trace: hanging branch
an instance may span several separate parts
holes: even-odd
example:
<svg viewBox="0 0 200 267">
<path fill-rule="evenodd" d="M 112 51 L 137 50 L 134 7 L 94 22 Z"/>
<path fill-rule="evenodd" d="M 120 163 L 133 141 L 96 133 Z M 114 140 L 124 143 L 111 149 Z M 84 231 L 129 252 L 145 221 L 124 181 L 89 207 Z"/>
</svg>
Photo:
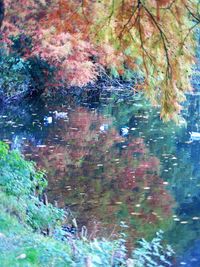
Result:
<svg viewBox="0 0 200 267">
<path fill-rule="evenodd" d="M 167 47 L 167 43 L 169 43 L 169 42 L 164 32 L 156 20 L 153 15 L 147 8 L 144 4 L 141 3 L 142 7 L 143 7 L 147 14 L 150 18 L 157 29 L 159 31 L 160 35 L 163 45 L 166 59 L 167 63 L 166 76 L 167 80 L 166 78 L 166 82 L 167 84 L 168 80 L 172 78 L 172 68 L 171 68 L 169 52 Z"/>
<path fill-rule="evenodd" d="M 134 16 L 136 12 L 137 10 L 138 12 L 138 6 L 136 6 L 135 9 L 133 7 L 133 11 L 127 22 L 125 23 L 119 35 L 120 40 L 121 39 L 123 34 L 125 30 L 128 26 Z"/>
<path fill-rule="evenodd" d="M 90 21 L 89 21 L 87 16 L 85 12 L 85 0 L 82 0 L 81 3 L 82 15 L 83 13 L 84 18 L 88 25 L 90 24 Z"/>
<path fill-rule="evenodd" d="M 188 11 L 189 13 L 193 18 L 194 19 L 198 22 L 196 23 L 199 24 L 200 22 L 200 15 L 198 14 L 193 13 L 190 9 L 185 3 L 184 5 Z"/>
</svg>

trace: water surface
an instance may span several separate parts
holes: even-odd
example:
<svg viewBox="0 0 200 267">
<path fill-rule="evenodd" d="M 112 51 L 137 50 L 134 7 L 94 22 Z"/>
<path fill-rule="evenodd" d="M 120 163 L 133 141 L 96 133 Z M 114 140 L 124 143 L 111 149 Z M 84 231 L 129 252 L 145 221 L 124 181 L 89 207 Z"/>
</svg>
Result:
<svg viewBox="0 0 200 267">
<path fill-rule="evenodd" d="M 134 95 L 127 91 L 116 90 L 112 92 L 108 90 L 98 96 L 98 100 L 86 97 L 78 102 L 75 97 L 69 96 L 65 98 L 44 99 L 40 98 L 33 103 L 26 102 L 21 107 L 3 108 L 0 114 L 0 138 L 10 144 L 12 148 L 20 149 L 24 153 L 26 158 L 35 160 L 38 166 L 47 170 L 48 184 L 48 196 L 51 202 L 63 208 L 69 207 L 72 212 L 78 219 L 79 228 L 84 225 L 88 228 L 88 237 L 103 236 L 112 238 L 120 231 L 128 233 L 129 243 L 134 244 L 141 237 L 151 239 L 159 229 L 165 230 L 165 240 L 175 248 L 177 255 L 177 266 L 200 266 L 200 255 L 198 251 L 200 237 L 200 141 L 190 141 L 190 131 L 200 131 L 199 117 L 200 113 L 200 96 L 189 96 L 183 114 L 187 121 L 187 126 L 177 126 L 172 122 L 165 124 L 160 120 L 159 111 L 149 105 L 141 95 Z"/>
</svg>

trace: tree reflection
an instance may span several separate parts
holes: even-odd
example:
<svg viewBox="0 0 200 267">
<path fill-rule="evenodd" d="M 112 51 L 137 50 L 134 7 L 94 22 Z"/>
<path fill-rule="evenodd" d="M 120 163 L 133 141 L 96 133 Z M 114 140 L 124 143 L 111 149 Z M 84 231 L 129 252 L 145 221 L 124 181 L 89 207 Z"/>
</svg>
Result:
<svg viewBox="0 0 200 267">
<path fill-rule="evenodd" d="M 112 121 L 94 111 L 90 111 L 84 108 L 78 108 L 74 111 L 70 112 L 68 121 L 60 120 L 56 122 L 55 128 L 49 131 L 49 136 L 45 146 L 31 148 L 32 158 L 36 155 L 35 159 L 40 167 L 48 170 L 50 197 L 52 201 L 57 199 L 59 206 L 70 206 L 73 211 L 79 214 L 78 217 L 81 225 L 85 224 L 92 232 L 95 221 L 101 222 L 101 226 L 106 226 L 107 231 L 103 230 L 103 227 L 98 228 L 104 234 L 112 231 L 121 221 L 125 221 L 129 227 L 129 231 L 133 240 L 142 237 L 150 238 L 160 228 L 166 228 L 171 221 L 171 217 L 173 201 L 162 180 L 159 176 L 159 161 L 156 157 L 150 156 L 142 138 L 137 138 L 130 136 L 127 138 L 122 137 L 116 129 L 112 127 Z M 107 125 L 103 129 L 102 125 Z"/>
</svg>

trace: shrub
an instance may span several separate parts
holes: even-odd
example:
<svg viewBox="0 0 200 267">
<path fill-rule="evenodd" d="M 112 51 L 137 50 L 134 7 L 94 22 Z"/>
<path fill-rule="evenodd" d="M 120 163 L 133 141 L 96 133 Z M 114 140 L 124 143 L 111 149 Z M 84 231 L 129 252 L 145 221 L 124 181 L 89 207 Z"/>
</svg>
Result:
<svg viewBox="0 0 200 267">
<path fill-rule="evenodd" d="M 144 239 L 138 242 L 140 246 L 140 247 L 134 250 L 133 254 L 133 258 L 135 262 L 136 267 L 145 267 L 143 266 L 150 267 L 163 267 L 172 266 L 170 259 L 171 259 L 174 253 L 174 252 L 170 246 L 168 244 L 166 247 L 162 246 L 163 233 L 160 229 L 160 231 L 158 231 L 155 238 L 150 242 L 149 242 Z"/>
<path fill-rule="evenodd" d="M 31 78 L 29 74 L 29 70 L 30 66 L 29 66 L 28 62 L 27 62 L 18 56 L 14 54 L 8 54 L 5 50 L 1 49 L 0 50 L 0 74 L 1 72 L 0 81 L 0 98 L 5 101 L 7 101 L 13 98 L 17 98 L 17 97 L 26 95 L 29 91 L 30 81 Z"/>
</svg>

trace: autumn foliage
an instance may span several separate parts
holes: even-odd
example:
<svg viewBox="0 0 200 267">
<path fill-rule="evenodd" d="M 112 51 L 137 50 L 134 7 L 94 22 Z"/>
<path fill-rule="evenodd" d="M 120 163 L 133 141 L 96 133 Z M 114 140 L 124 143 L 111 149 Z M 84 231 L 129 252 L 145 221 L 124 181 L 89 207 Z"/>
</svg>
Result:
<svg viewBox="0 0 200 267">
<path fill-rule="evenodd" d="M 97 1 L 85 0 L 81 1 L 63 0 L 21 0 L 17 2 L 13 0 L 5 0 L 5 15 L 1 30 L 4 43 L 7 49 L 11 49 L 13 36 L 29 36 L 32 44 L 24 44 L 26 51 L 23 56 L 28 57 L 37 56 L 45 60 L 57 68 L 56 80 L 58 85 L 82 86 L 96 81 L 100 72 L 111 69 L 121 77 L 128 69 L 143 75 L 143 82 L 134 88 L 143 88 L 153 103 L 161 105 L 161 115 L 168 119 L 181 110 L 180 102 L 184 99 L 184 92 L 191 89 L 190 83 L 191 67 L 194 62 L 194 50 L 196 42 L 193 34 L 200 21 L 198 6 L 198 0 L 146 0 L 109 0 Z"/>
</svg>

